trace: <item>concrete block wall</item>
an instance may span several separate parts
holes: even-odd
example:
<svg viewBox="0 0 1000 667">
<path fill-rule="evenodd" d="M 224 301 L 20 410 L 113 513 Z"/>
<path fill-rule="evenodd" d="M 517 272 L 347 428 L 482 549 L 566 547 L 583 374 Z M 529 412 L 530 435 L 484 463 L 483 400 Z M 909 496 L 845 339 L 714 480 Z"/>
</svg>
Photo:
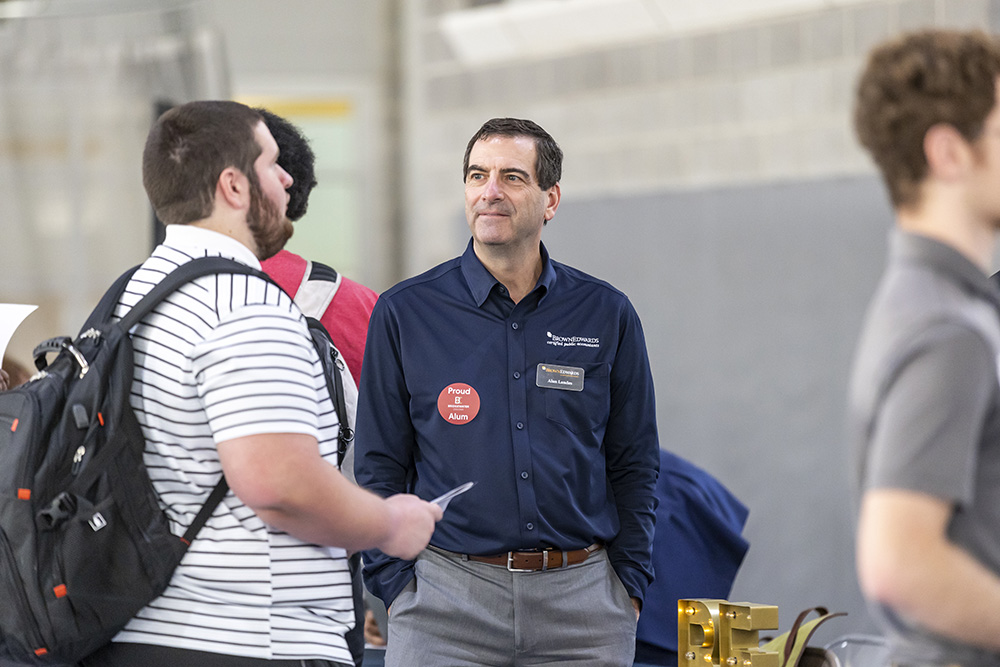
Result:
<svg viewBox="0 0 1000 667">
<path fill-rule="evenodd" d="M 854 82 L 869 47 L 891 35 L 923 26 L 989 27 L 998 10 L 996 0 L 876 0 L 781 16 L 711 32 L 668 34 L 638 42 L 538 59 L 520 60 L 474 68 L 464 67 L 452 53 L 439 25 L 443 14 L 476 4 L 457 0 L 419 0 L 411 12 L 408 110 L 413 130 L 408 140 L 411 173 L 420 174 L 411 184 L 407 200 L 419 202 L 408 221 L 408 273 L 412 273 L 450 256 L 465 233 L 454 221 L 461 220 L 461 157 L 466 141 L 485 119 L 497 116 L 531 117 L 549 130 L 565 150 L 563 196 L 590 199 L 619 194 L 708 188 L 739 184 L 872 173 L 873 168 L 854 140 L 850 114 Z"/>
</svg>

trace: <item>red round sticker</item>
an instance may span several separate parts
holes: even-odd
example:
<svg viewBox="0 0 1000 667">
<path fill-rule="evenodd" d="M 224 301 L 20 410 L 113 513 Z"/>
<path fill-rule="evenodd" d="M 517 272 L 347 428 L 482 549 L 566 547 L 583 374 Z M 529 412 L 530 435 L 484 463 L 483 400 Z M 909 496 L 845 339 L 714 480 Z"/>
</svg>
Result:
<svg viewBox="0 0 1000 667">
<path fill-rule="evenodd" d="M 437 404 L 439 412 L 446 421 L 452 424 L 461 425 L 471 422 L 478 414 L 480 407 L 480 398 L 476 390 L 469 385 L 462 383 L 453 383 L 443 389 L 438 398 Z"/>
</svg>

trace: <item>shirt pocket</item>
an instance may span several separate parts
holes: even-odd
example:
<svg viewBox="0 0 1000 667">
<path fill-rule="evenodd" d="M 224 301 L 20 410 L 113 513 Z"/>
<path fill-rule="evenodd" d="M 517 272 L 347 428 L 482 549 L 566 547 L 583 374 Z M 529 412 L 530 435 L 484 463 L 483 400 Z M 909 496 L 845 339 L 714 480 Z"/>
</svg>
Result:
<svg viewBox="0 0 1000 667">
<path fill-rule="evenodd" d="M 575 433 L 581 433 L 593 430 L 607 423 L 610 407 L 610 394 L 609 363 L 576 363 L 568 361 L 553 362 L 584 369 L 584 386 L 582 391 L 575 391 L 555 389 L 542 389 L 544 396 L 546 417 L 551 421 L 558 423 Z"/>
</svg>

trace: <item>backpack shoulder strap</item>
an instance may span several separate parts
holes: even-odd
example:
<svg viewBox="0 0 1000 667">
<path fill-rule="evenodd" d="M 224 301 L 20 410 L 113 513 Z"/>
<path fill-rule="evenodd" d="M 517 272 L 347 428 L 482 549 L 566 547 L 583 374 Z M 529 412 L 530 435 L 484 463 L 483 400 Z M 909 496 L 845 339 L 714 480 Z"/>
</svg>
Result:
<svg viewBox="0 0 1000 667">
<path fill-rule="evenodd" d="M 80 333 L 100 326 L 111 318 L 119 300 L 131 278 L 141 265 L 135 265 L 117 278 L 104 294 L 80 329 Z"/>
<path fill-rule="evenodd" d="M 162 299 L 182 285 L 196 278 L 213 273 L 223 273 L 257 275 L 273 282 L 266 274 L 234 260 L 223 257 L 204 257 L 194 259 L 181 265 L 165 277 L 122 318 L 122 325 L 127 332 L 156 306 Z M 103 295 L 81 328 L 80 333 L 100 326 L 111 318 L 117 305 L 129 282 L 141 265 L 135 265 L 119 276 Z"/>
<path fill-rule="evenodd" d="M 339 428 L 337 461 L 338 467 L 342 466 L 349 444 L 355 436 L 348 420 L 342 373 L 344 369 L 340 354 L 333 344 L 328 332 L 322 323 L 315 318 L 307 315 L 306 320 L 309 331 L 323 367 L 328 391 L 340 424 Z"/>
<path fill-rule="evenodd" d="M 203 257 L 186 262 L 168 274 L 122 318 L 121 323 L 123 330 L 128 331 L 144 317 L 164 298 L 182 285 L 201 276 L 219 273 L 258 275 L 270 281 L 263 272 L 225 257 Z M 124 289 L 123 284 L 119 291 Z"/>
<path fill-rule="evenodd" d="M 223 474 L 201 508 L 193 521 L 186 530 L 181 539 L 185 545 L 189 547 L 203 526 L 204 526 L 229 489 L 228 482 Z"/>
<path fill-rule="evenodd" d="M 322 263 L 307 261 L 306 270 L 301 283 L 293 296 L 303 313 L 319 320 L 327 311 L 341 284 L 343 277 L 332 268 Z"/>
</svg>

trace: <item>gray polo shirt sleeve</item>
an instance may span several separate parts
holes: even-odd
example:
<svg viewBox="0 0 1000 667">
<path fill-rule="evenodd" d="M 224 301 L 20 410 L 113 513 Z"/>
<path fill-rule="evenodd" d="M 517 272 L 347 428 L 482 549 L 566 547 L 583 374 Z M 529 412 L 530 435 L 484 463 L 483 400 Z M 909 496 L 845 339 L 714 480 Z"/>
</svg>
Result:
<svg viewBox="0 0 1000 667">
<path fill-rule="evenodd" d="M 976 463 L 982 430 L 997 383 L 997 362 L 987 341 L 974 329 L 955 322 L 941 322 L 924 331 L 919 343 L 910 348 L 890 377 L 872 434 L 864 482 L 864 488 L 898 488 L 922 492 L 961 505 L 969 503 L 973 498 Z"/>
</svg>

